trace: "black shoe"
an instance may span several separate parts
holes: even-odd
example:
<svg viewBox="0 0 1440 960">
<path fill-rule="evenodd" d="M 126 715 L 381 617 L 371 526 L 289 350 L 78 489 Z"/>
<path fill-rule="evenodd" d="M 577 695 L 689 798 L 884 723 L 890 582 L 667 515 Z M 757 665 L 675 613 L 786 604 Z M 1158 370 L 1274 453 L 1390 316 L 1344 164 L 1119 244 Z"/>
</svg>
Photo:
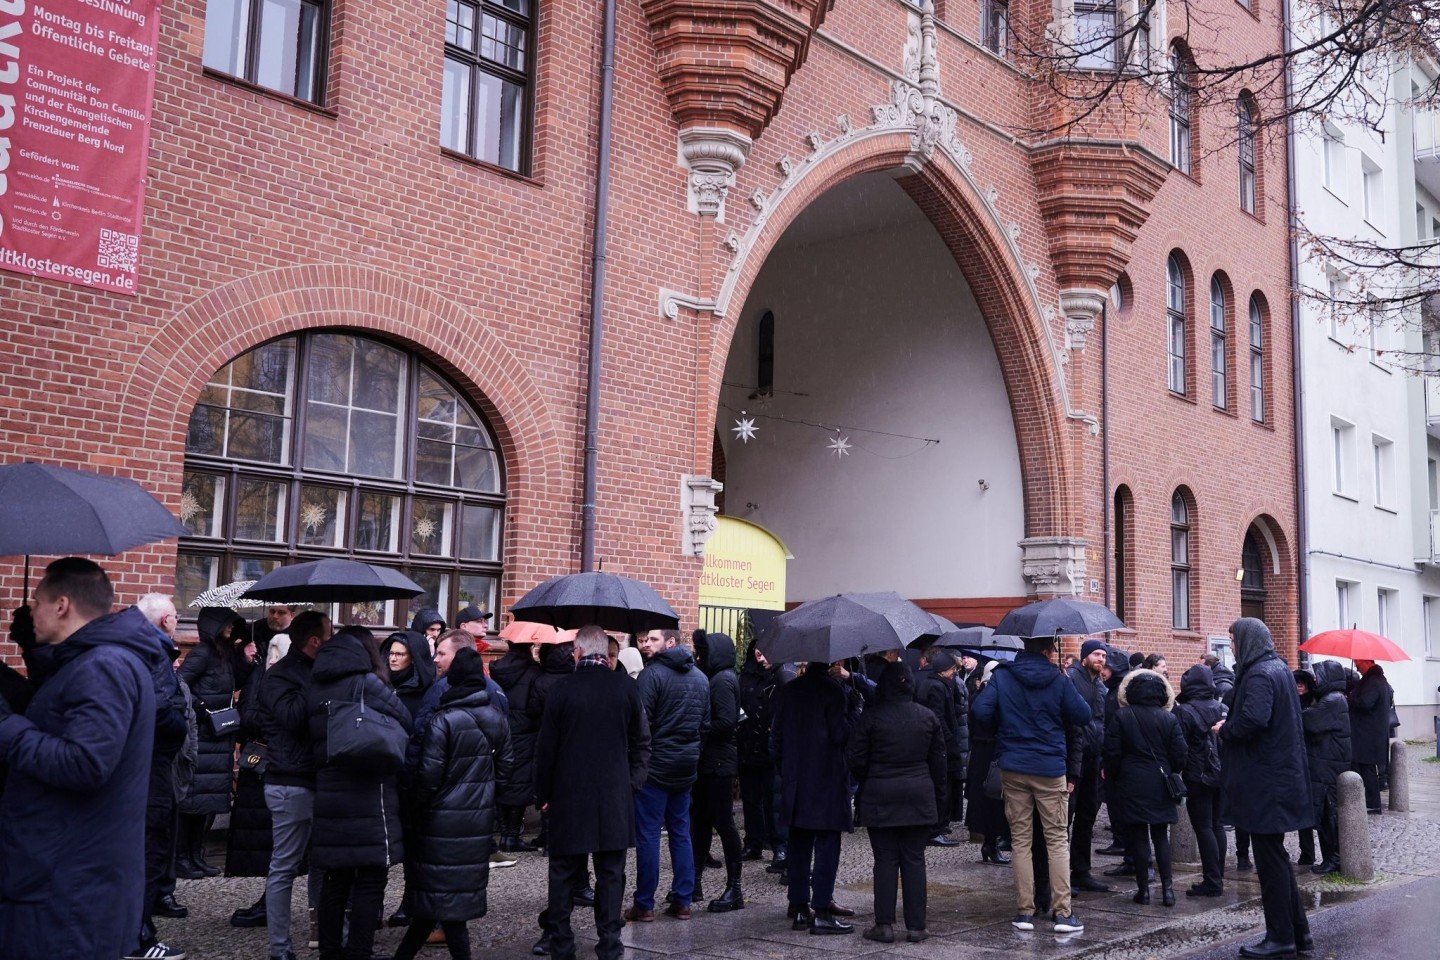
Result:
<svg viewBox="0 0 1440 960">
<path fill-rule="evenodd" d="M 178 879 L 192 880 L 205 878 L 207 875 L 201 867 L 188 860 L 177 860 L 175 866 L 175 874 Z"/>
<path fill-rule="evenodd" d="M 1339 861 L 1327 859 L 1316 865 L 1311 868 L 1311 872 L 1315 874 L 1326 874 L 1340 872 L 1340 865 Z"/>
<path fill-rule="evenodd" d="M 786 858 L 777 856 L 766 868 L 766 873 L 784 875 L 787 871 L 787 862 Z"/>
<path fill-rule="evenodd" d="M 1223 887 L 1219 888 L 1207 886 L 1203 883 L 1197 883 L 1188 888 L 1186 892 L 1187 896 L 1194 897 L 1218 897 L 1223 895 Z"/>
<path fill-rule="evenodd" d="M 203 877 L 212 877 L 219 876 L 222 872 L 220 869 L 209 864 L 202 857 L 198 857 L 194 860 L 193 864 L 201 873 Z"/>
<path fill-rule="evenodd" d="M 992 863 L 998 865 L 1007 865 L 1011 863 L 1011 858 L 1000 852 L 996 847 L 989 845 L 982 845 L 981 851 L 982 855 L 982 863 Z"/>
<path fill-rule="evenodd" d="M 1012 849 L 1010 840 L 1002 837 L 1003 838 L 998 839 L 996 845 L 998 850 L 1004 852 L 1011 852 Z"/>
<path fill-rule="evenodd" d="M 1112 892 L 1114 887 L 1095 879 L 1090 873 L 1072 877 L 1071 883 L 1072 891 L 1097 892 Z"/>
<path fill-rule="evenodd" d="M 853 933 L 854 929 L 853 925 L 840 921 L 828 912 L 821 911 L 814 913 L 809 925 L 809 931 L 811 935 L 840 935 Z"/>
<path fill-rule="evenodd" d="M 1315 858 L 1313 853 L 1301 854 L 1296 861 L 1297 865 L 1304 866 L 1310 866 L 1315 864 Z"/>
<path fill-rule="evenodd" d="M 231 926 L 239 928 L 253 928 L 266 926 L 267 920 L 266 901 L 262 896 L 257 902 L 249 907 L 235 910 L 232 914 L 229 921 Z"/>
<path fill-rule="evenodd" d="M 1315 948 L 1313 937 L 1308 933 L 1296 934 L 1296 949 L 1297 953 L 1313 953 Z"/>
<path fill-rule="evenodd" d="M 764 848 L 759 846 L 751 846 L 747 845 L 742 848 L 741 857 L 741 861 L 757 861 L 763 859 L 764 855 Z"/>
<path fill-rule="evenodd" d="M 185 919 L 189 914 L 188 908 L 177 902 L 173 894 L 165 894 L 157 899 L 152 908 L 152 915 L 172 919 Z"/>
<path fill-rule="evenodd" d="M 937 833 L 926 841 L 926 846 L 939 847 L 956 847 L 961 845 L 959 841 L 953 839 L 941 833 Z"/>
<path fill-rule="evenodd" d="M 1109 877 L 1134 876 L 1136 872 L 1134 865 L 1127 863 L 1123 863 L 1115 867 L 1103 871 L 1103 875 Z"/>
<path fill-rule="evenodd" d="M 1171 882 L 1167 881 L 1161 883 L 1162 905 L 1168 907 L 1173 907 L 1176 902 L 1173 886 Z"/>
<path fill-rule="evenodd" d="M 865 939 L 880 943 L 893 943 L 895 940 L 893 925 L 889 924 L 877 924 L 863 931 L 862 935 Z"/>
<path fill-rule="evenodd" d="M 710 901 L 707 907 L 707 911 L 717 913 L 734 911 L 745 908 L 745 903 L 742 891 L 737 878 L 727 884 L 719 898 Z"/>
<path fill-rule="evenodd" d="M 1253 863 L 1247 858 L 1237 858 L 1235 869 L 1236 873 L 1243 872 L 1249 872 L 1253 870 Z"/>
<path fill-rule="evenodd" d="M 706 869 L 718 869 L 722 867 L 723 863 L 712 855 L 706 855 L 704 863 Z"/>
<path fill-rule="evenodd" d="M 391 928 L 408 927 L 411 923 L 411 918 L 402 907 L 394 912 L 386 921 L 386 925 Z"/>
<path fill-rule="evenodd" d="M 532 945 L 531 954 L 535 956 L 548 956 L 551 952 L 549 934 L 542 934 L 538 940 Z"/>
<path fill-rule="evenodd" d="M 808 907 L 801 907 L 797 909 L 792 907 L 790 912 L 792 921 L 792 930 L 799 931 L 808 929 L 812 922 L 814 916 Z"/>
<path fill-rule="evenodd" d="M 1147 885 L 1137 890 L 1132 899 L 1134 903 L 1141 905 L 1149 905 L 1152 901 L 1150 891 Z"/>
<path fill-rule="evenodd" d="M 595 893 L 592 886 L 587 886 L 574 892 L 572 896 L 572 905 L 589 907 L 594 905 L 595 901 Z"/>
<path fill-rule="evenodd" d="M 1123 845 L 1112 841 L 1110 845 L 1103 848 L 1098 848 L 1094 851 L 1096 854 L 1110 856 L 1121 856 L 1125 854 L 1125 849 Z"/>
<path fill-rule="evenodd" d="M 1239 951 L 1239 956 L 1261 960 L 1276 960 L 1276 958 L 1292 958 L 1296 956 L 1296 944 L 1278 944 L 1266 939 L 1256 944 L 1242 946 Z"/>
</svg>

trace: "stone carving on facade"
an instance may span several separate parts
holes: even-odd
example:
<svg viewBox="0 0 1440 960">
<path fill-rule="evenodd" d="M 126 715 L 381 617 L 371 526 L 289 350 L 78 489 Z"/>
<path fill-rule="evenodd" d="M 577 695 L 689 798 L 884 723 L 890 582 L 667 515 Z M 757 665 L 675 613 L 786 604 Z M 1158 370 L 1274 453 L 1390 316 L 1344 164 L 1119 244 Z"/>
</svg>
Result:
<svg viewBox="0 0 1440 960">
<path fill-rule="evenodd" d="M 1066 344 L 1071 349 L 1084 351 L 1087 339 L 1104 307 L 1106 295 L 1098 291 L 1089 289 L 1068 288 L 1060 291 L 1060 303 L 1065 319 Z"/>
<path fill-rule="evenodd" d="M 685 554 L 691 556 L 704 556 L 705 544 L 718 527 L 716 497 L 724 489 L 724 485 L 709 477 L 685 474 L 682 478 L 681 492 L 685 531 L 682 547 Z"/>
<path fill-rule="evenodd" d="M 782 156 L 776 161 L 776 167 L 778 171 L 784 179 L 788 179 L 792 172 L 793 163 L 788 155 Z"/>
<path fill-rule="evenodd" d="M 687 206 L 691 213 L 715 218 L 718 222 L 724 222 L 725 204 L 729 189 L 734 184 L 736 173 L 745 162 L 751 146 L 750 138 L 734 131 L 722 128 L 698 128 L 682 129 L 679 134 L 681 161 L 689 170 Z"/>
<path fill-rule="evenodd" d="M 1080 595 L 1085 592 L 1086 566 L 1085 552 L 1088 542 L 1082 538 L 1062 537 L 1033 537 L 1019 541 L 1022 552 L 1022 574 L 1030 586 L 1030 593 L 1039 598 Z"/>
</svg>

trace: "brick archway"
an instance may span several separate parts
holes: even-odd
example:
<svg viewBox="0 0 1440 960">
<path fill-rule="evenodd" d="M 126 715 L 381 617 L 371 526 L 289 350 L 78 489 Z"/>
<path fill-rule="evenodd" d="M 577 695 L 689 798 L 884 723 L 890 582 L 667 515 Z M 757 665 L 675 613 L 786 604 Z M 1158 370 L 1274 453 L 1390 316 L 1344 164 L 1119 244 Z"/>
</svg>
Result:
<svg viewBox="0 0 1440 960">
<path fill-rule="evenodd" d="M 1064 381 L 1044 309 L 1015 244 L 989 209 L 974 181 L 945 150 L 936 150 L 929 161 L 917 163 L 910 130 L 885 130 L 853 135 L 826 156 L 814 159 L 776 199 L 756 231 L 747 237 L 731 275 L 723 282 L 713 324 L 703 323 L 695 446 L 697 464 L 709 462 L 724 370 L 742 306 L 767 257 L 785 231 L 808 205 L 838 183 L 868 172 L 900 171 L 897 181 L 926 216 L 950 250 L 976 297 L 993 341 L 1011 405 L 1024 485 L 1026 537 L 1078 536 L 1084 526 L 1071 496 L 1079 467 L 1072 453 Z"/>
</svg>

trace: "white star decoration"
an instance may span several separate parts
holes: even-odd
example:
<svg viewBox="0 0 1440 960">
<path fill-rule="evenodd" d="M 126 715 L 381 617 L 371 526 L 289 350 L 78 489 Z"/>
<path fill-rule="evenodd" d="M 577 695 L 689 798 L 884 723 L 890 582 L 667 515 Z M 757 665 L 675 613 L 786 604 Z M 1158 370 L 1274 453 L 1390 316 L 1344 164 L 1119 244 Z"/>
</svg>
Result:
<svg viewBox="0 0 1440 960">
<path fill-rule="evenodd" d="M 829 450 L 835 453 L 837 459 L 849 454 L 850 449 L 852 445 L 848 442 L 848 437 L 843 437 L 837 434 L 827 445 Z"/>
<path fill-rule="evenodd" d="M 732 428 L 732 432 L 736 433 L 738 439 L 743 443 L 747 443 L 756 436 L 757 430 L 754 422 L 754 418 L 746 418 L 744 410 L 740 419 L 735 420 L 736 426 Z"/>
</svg>

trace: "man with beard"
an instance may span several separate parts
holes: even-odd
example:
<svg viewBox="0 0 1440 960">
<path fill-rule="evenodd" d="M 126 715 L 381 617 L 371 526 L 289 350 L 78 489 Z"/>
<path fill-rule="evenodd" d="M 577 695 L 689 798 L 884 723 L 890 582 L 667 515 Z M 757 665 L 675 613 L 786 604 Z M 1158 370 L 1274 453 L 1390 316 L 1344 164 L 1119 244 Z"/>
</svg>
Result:
<svg viewBox="0 0 1440 960">
<path fill-rule="evenodd" d="M 1101 784 L 1100 774 L 1105 730 L 1105 687 L 1100 677 L 1107 660 L 1107 647 L 1103 641 L 1088 638 L 1081 646 L 1080 658 L 1066 670 L 1066 674 L 1092 712 L 1089 722 L 1083 725 L 1081 734 L 1082 752 L 1080 777 L 1068 801 L 1072 825 L 1070 852 L 1071 885 L 1076 891 L 1107 892 L 1113 888 L 1094 878 L 1091 872 L 1091 862 L 1093 829 L 1099 811 Z"/>
</svg>

